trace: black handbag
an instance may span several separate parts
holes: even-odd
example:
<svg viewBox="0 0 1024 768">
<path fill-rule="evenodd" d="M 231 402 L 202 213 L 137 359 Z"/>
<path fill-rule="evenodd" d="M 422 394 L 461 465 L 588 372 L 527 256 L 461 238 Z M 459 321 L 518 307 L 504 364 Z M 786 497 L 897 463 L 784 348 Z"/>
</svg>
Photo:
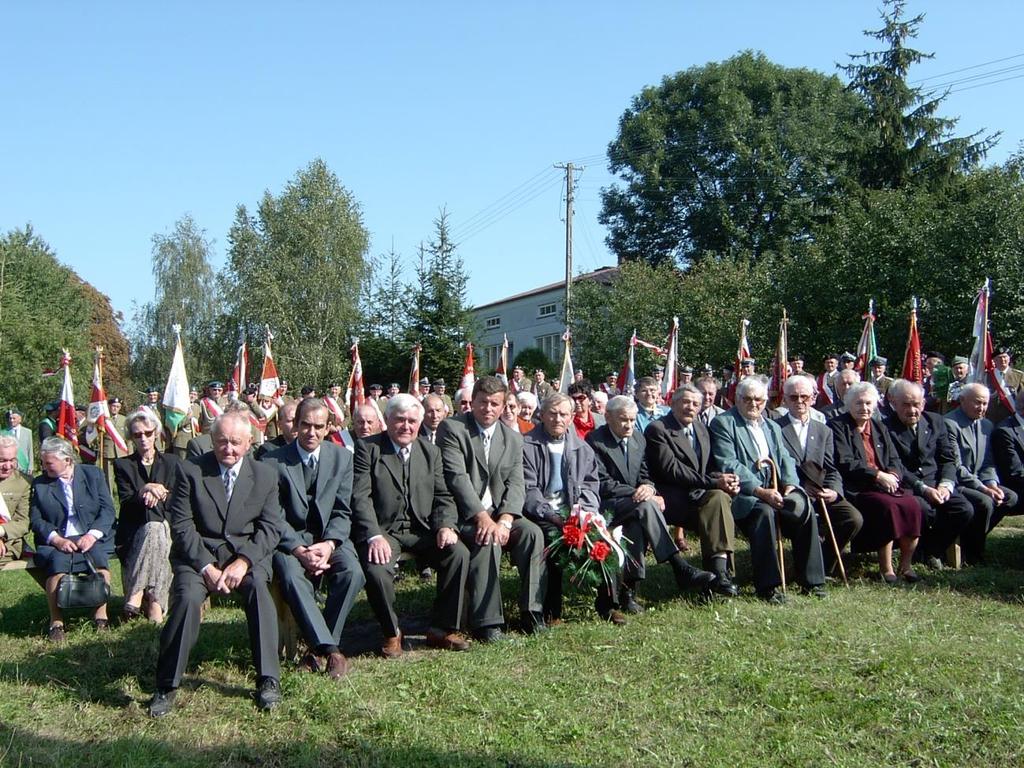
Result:
<svg viewBox="0 0 1024 768">
<path fill-rule="evenodd" d="M 88 571 L 84 573 L 68 574 L 63 575 L 58 584 L 56 595 L 57 605 L 63 610 L 90 608 L 96 608 L 108 602 L 110 595 L 110 588 L 101 574 L 97 572 L 91 557 L 88 553 L 82 553 L 85 560 Z M 74 561 L 74 553 L 72 553 L 72 565 Z"/>
</svg>

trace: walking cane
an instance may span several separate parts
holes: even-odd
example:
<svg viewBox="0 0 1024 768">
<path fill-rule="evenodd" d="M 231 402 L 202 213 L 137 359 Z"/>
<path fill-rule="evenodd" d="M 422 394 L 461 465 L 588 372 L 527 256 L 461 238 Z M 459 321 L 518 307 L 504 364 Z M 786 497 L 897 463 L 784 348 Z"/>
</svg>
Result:
<svg viewBox="0 0 1024 768">
<path fill-rule="evenodd" d="M 820 511 L 825 521 L 828 531 L 829 536 L 838 566 L 845 586 L 849 586 L 841 554 L 827 508 L 823 499 L 818 498 L 818 502 L 820 506 Z"/>
<path fill-rule="evenodd" d="M 776 553 L 781 581 L 781 588 L 783 593 L 786 594 L 786 581 L 783 542 L 781 531 L 781 518 L 778 510 L 776 510 L 774 515 L 775 521 Z M 778 468 L 776 462 L 770 457 L 758 461 L 757 466 L 759 468 L 766 464 L 770 466 L 771 470 L 771 489 L 777 492 L 779 491 L 778 482 Z"/>
</svg>

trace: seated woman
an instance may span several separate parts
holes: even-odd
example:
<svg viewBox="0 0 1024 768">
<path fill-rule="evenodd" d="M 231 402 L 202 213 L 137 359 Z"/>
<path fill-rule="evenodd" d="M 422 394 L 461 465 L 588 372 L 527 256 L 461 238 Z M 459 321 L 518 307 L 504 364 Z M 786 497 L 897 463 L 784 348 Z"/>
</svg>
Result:
<svg viewBox="0 0 1024 768">
<path fill-rule="evenodd" d="M 506 400 L 499 420 L 515 432 L 520 432 L 519 419 L 519 404 L 516 396 L 511 393 L 506 393 Z"/>
<path fill-rule="evenodd" d="M 60 643 L 65 639 L 64 622 L 56 597 L 58 583 L 65 574 L 86 572 L 88 568 L 84 554 L 88 554 L 94 566 L 109 584 L 109 558 L 113 548 L 115 513 L 106 477 L 97 466 L 77 464 L 73 446 L 61 437 L 52 436 L 43 440 L 40 451 L 43 474 L 33 480 L 30 510 L 30 521 L 36 544 L 35 562 L 46 574 L 45 589 L 50 613 L 49 640 Z M 104 603 L 95 610 L 93 622 L 98 631 L 108 628 L 107 607 Z"/>
<path fill-rule="evenodd" d="M 829 424 L 834 434 L 836 461 L 848 498 L 863 515 L 864 525 L 853 542 L 854 548 L 862 551 L 877 549 L 880 572 L 884 581 L 891 584 L 898 580 L 892 564 L 893 541 L 897 541 L 900 551 L 900 574 L 905 581 L 914 582 L 919 578 L 912 569 L 912 560 L 922 528 L 922 510 L 912 494 L 902 488 L 906 483 L 905 471 L 888 430 L 880 419 L 872 418 L 879 398 L 878 390 L 869 382 L 860 382 L 850 386 L 843 397 L 847 412 L 833 419 Z"/>
<path fill-rule="evenodd" d="M 158 452 L 156 445 L 160 425 L 147 410 L 140 409 L 129 416 L 125 429 L 135 445 L 135 454 L 115 460 L 114 473 L 120 504 L 120 513 L 114 547 L 122 564 L 125 599 L 123 613 L 125 621 L 144 615 L 151 621 L 161 622 L 167 607 L 172 574 L 169 558 L 171 541 L 167 514 L 170 492 L 174 484 L 180 461 L 175 455 Z"/>
</svg>

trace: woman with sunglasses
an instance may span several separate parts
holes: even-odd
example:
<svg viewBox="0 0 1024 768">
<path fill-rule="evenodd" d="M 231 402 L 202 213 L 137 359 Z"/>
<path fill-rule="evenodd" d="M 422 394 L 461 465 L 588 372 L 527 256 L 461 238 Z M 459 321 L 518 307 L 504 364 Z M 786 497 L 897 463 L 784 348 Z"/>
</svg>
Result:
<svg viewBox="0 0 1024 768">
<path fill-rule="evenodd" d="M 166 611 L 172 575 L 169 559 L 171 541 L 167 514 L 171 495 L 180 460 L 172 454 L 158 452 L 156 448 L 160 425 L 146 409 L 140 409 L 129 416 L 125 429 L 136 447 L 133 455 L 115 460 L 114 471 L 120 503 L 120 513 L 115 539 L 115 550 L 122 563 L 125 600 L 122 617 L 128 621 L 144 615 L 151 621 L 161 622 Z"/>
</svg>

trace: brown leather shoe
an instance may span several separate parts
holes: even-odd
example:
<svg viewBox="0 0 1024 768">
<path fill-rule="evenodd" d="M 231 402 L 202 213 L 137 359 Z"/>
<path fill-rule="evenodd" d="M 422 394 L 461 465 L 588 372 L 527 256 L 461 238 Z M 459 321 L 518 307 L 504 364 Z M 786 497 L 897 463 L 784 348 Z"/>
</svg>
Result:
<svg viewBox="0 0 1024 768">
<path fill-rule="evenodd" d="M 403 636 L 400 632 L 397 636 L 386 638 L 381 648 L 381 654 L 386 658 L 397 658 L 403 655 L 403 649 L 402 642 Z"/>
<path fill-rule="evenodd" d="M 443 630 L 435 628 L 429 628 L 426 634 L 426 644 L 431 647 L 445 650 L 460 651 L 468 650 L 470 644 L 466 638 L 460 633 L 456 631 L 447 632 Z"/>
<path fill-rule="evenodd" d="M 626 615 L 621 611 L 617 609 L 611 609 L 604 618 L 611 623 L 618 626 L 626 625 L 627 621 Z"/>
<path fill-rule="evenodd" d="M 321 671 L 322 667 L 321 659 L 322 658 L 311 652 L 304 655 L 300 660 L 298 664 L 298 669 L 301 671 L 315 674 Z"/>
<path fill-rule="evenodd" d="M 346 675 L 349 671 L 350 667 L 348 659 L 340 652 L 332 652 L 327 657 L 327 666 L 326 670 L 329 677 L 336 680 Z"/>
</svg>

